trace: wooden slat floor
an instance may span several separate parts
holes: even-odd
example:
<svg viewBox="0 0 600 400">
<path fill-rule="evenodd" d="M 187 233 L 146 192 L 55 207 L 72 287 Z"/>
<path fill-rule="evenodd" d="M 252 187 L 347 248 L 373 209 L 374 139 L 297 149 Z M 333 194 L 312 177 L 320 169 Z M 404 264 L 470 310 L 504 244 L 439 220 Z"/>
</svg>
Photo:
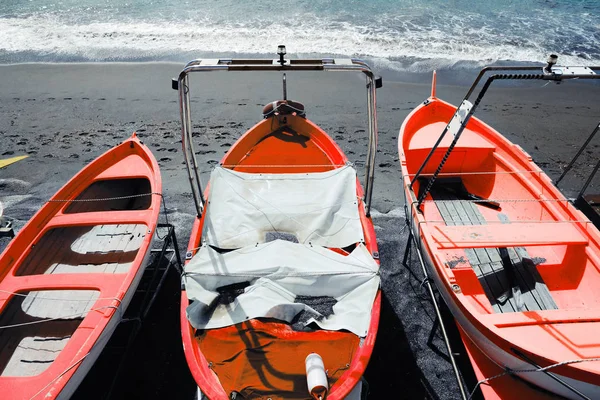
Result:
<svg viewBox="0 0 600 400">
<path fill-rule="evenodd" d="M 487 297 L 496 313 L 556 309 L 558 308 L 543 280 L 536 269 L 536 265 L 528 254 L 525 248 L 518 247 L 507 249 L 516 272 L 516 279 L 522 295 L 522 305 L 521 309 L 512 295 L 512 289 L 503 266 L 499 248 L 465 249 L 465 253 L 480 282 Z M 447 225 L 484 225 L 486 221 L 475 203 L 465 200 L 460 200 L 449 192 L 433 187 L 431 194 L 439 211 Z M 499 219 L 504 223 L 510 223 L 507 217 L 499 212 Z"/>
<path fill-rule="evenodd" d="M 139 224 L 120 224 L 116 225 L 105 225 L 58 228 L 50 230 L 39 240 L 34 249 L 23 262 L 17 272 L 18 276 L 29 275 L 60 273 L 126 273 L 134 260 L 147 232 L 146 226 Z"/>
<path fill-rule="evenodd" d="M 23 293 L 19 296 L 14 296 L 5 310 L 0 317 L 0 326 L 14 325 L 39 321 L 56 318 L 55 320 L 48 321 L 0 330 L 0 370 L 3 376 L 33 376 L 41 373 L 48 368 L 65 346 L 81 322 L 85 313 L 91 309 L 99 295 L 99 291 L 87 290 L 46 290 Z"/>
<path fill-rule="evenodd" d="M 82 319 L 81 315 L 91 309 L 100 292 L 87 290 L 45 290 L 26 293 L 21 293 L 27 296 L 15 296 L 0 317 L 0 326 L 18 324 L 52 318 L 56 320 L 0 330 L 0 370 L 3 376 L 32 376 L 43 372 L 57 357 L 79 325 Z M 147 233 L 147 226 L 139 224 L 120 224 L 92 226 L 56 228 L 51 230 L 39 240 L 37 244 L 21 265 L 17 273 L 18 275 L 99 273 L 120 274 L 128 272 Z"/>
</svg>

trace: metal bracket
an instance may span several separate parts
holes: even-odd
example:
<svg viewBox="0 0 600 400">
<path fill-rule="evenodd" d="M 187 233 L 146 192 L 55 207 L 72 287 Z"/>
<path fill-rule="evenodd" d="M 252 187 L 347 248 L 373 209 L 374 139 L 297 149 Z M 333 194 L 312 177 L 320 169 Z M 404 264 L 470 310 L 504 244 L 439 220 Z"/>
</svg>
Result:
<svg viewBox="0 0 600 400">
<path fill-rule="evenodd" d="M 11 239 L 15 237 L 14 228 L 13 230 L 12 222 L 10 221 L 5 221 L 5 219 L 1 217 L 0 218 L 0 238 L 7 237 L 11 238 Z"/>
</svg>

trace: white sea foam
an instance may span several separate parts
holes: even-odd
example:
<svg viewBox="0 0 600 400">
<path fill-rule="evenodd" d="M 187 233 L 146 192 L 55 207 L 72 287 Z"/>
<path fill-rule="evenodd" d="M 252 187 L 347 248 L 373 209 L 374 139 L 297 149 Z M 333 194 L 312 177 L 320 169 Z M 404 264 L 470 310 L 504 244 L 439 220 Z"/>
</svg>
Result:
<svg viewBox="0 0 600 400">
<path fill-rule="evenodd" d="M 515 35 L 506 30 L 500 31 L 469 20 L 470 16 L 452 17 L 444 23 L 432 21 L 425 27 L 399 17 L 393 22 L 390 17 L 370 26 L 346 22 L 335 22 L 319 17 L 298 19 L 293 24 L 273 22 L 215 24 L 208 21 L 191 21 L 175 24 L 171 21 L 133 22 L 97 22 L 86 24 L 73 24 L 51 15 L 37 15 L 23 18 L 0 18 L 0 52 L 35 54 L 42 58 L 53 60 L 83 59 L 92 61 L 150 59 L 172 59 L 183 53 L 217 53 L 272 54 L 277 44 L 285 43 L 289 53 L 348 56 L 374 58 L 387 68 L 420 72 L 442 67 L 451 67 L 460 61 L 474 62 L 480 65 L 503 60 L 522 62 L 543 61 L 550 52 L 559 53 L 561 64 L 588 65 L 600 63 L 599 56 L 585 53 L 586 43 L 582 43 L 577 52 L 565 50 L 563 54 L 551 45 L 542 45 L 546 31 L 526 36 Z M 521 31 L 528 21 L 508 20 Z M 591 37 L 589 45 L 591 49 L 598 48 Z M 583 35 L 581 41 L 589 40 Z"/>
</svg>

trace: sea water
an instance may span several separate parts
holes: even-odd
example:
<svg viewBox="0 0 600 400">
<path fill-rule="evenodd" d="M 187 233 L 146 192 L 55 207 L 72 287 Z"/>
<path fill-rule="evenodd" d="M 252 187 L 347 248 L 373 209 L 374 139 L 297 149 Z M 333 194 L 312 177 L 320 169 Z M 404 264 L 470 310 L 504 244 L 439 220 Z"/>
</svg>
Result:
<svg viewBox="0 0 600 400">
<path fill-rule="evenodd" d="M 377 68 L 418 73 L 438 69 L 480 68 L 483 64 L 544 62 L 550 53 L 558 54 L 562 65 L 600 65 L 600 0 L 299 0 L 291 1 L 257 0 L 251 1 L 227 0 L 0 0 L 0 63 L 38 62 L 123 61 L 172 61 L 181 62 L 200 57 L 237 56 L 253 57 L 274 56 L 278 44 L 286 44 L 289 56 L 314 56 L 355 57 L 367 60 Z"/>
</svg>

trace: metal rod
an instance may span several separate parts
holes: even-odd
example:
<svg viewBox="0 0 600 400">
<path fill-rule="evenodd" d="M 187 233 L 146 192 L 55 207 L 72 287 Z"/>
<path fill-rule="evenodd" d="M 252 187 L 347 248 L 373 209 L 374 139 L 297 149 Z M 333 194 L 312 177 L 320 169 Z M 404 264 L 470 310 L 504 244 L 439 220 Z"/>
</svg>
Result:
<svg viewBox="0 0 600 400">
<path fill-rule="evenodd" d="M 189 180 L 196 209 L 198 217 L 199 215 L 200 217 L 204 203 L 204 200 L 201 192 L 198 194 L 195 187 L 191 163 L 189 157 L 189 138 L 188 131 L 191 127 L 191 118 L 189 114 L 189 95 L 186 95 L 186 91 L 189 92 L 188 86 L 189 82 L 187 74 L 180 74 L 178 85 L 179 85 L 180 111 L 182 122 L 182 148 Z"/>
<path fill-rule="evenodd" d="M 197 193 L 203 209 L 205 201 L 203 193 L 203 187 L 200 176 L 197 160 L 195 155 L 192 137 L 193 137 L 193 128 L 191 120 L 191 108 L 189 84 L 189 76 L 186 75 L 185 81 L 186 85 L 185 97 L 187 105 L 187 117 L 186 121 L 187 127 L 187 133 L 189 150 L 194 171 L 194 174 L 196 182 Z M 202 215 L 201 214 L 202 210 L 198 210 L 198 216 Z"/>
<path fill-rule="evenodd" d="M 598 171 L 600 167 L 600 158 L 594 169 L 585 183 L 582 188 L 578 196 L 578 197 L 582 197 L 587 188 L 592 181 L 593 177 L 595 176 Z"/>
<path fill-rule="evenodd" d="M 448 130 L 448 125 L 446 125 L 446 126 L 436 142 L 429 152 L 423 163 L 421 165 L 417 171 L 410 184 L 409 188 L 412 190 L 414 184 L 427 164 L 437 148 L 445 136 Z"/>
<path fill-rule="evenodd" d="M 432 300 L 435 311 L 447 350 L 457 383 L 459 389 L 463 400 L 467 400 L 467 396 L 454 356 L 441 314 L 427 271 L 425 264 L 422 257 L 421 252 L 411 226 L 410 234 L 415 245 L 417 254 L 424 274 L 429 294 Z"/>
<path fill-rule="evenodd" d="M 477 85 L 485 73 L 489 71 L 514 71 L 521 70 L 525 71 L 534 70 L 538 71 L 543 67 L 537 66 L 503 66 L 505 67 L 499 66 L 489 66 L 482 68 L 477 77 L 469 89 L 464 99 L 467 100 L 471 95 Z"/>
<path fill-rule="evenodd" d="M 541 371 L 542 372 L 547 375 L 560 384 L 579 396 L 583 399 L 590 400 L 590 398 L 573 387 L 566 382 L 559 378 L 554 374 L 546 370 Z M 543 368 L 524 354 L 517 349 L 511 348 L 512 351 L 519 357 L 531 365 L 538 369 Z"/>
<path fill-rule="evenodd" d="M 470 111 L 467 113 L 451 143 L 433 175 L 429 180 L 425 189 L 419 196 L 417 204 L 417 210 L 420 207 L 424 199 L 431 189 L 437 177 L 443 168 L 452 151 L 463 132 L 467 124 L 481 100 L 483 96 L 491 84 L 497 77 L 497 75 L 492 75 L 486 82 L 474 104 Z M 446 130 L 449 129 L 447 125 Z"/>
<path fill-rule="evenodd" d="M 594 137 L 600 128 L 600 123 L 599 123 L 594 130 L 581 147 L 577 153 L 563 172 L 554 185 L 558 186 L 559 183 L 573 166 L 576 161 Z"/>
<path fill-rule="evenodd" d="M 376 106 L 375 93 L 375 83 L 372 76 L 367 76 L 367 110 L 369 117 L 368 121 L 369 137 L 369 141 L 366 166 L 365 193 L 365 212 L 367 217 L 370 217 L 370 212 L 374 178 L 374 171 L 376 154 L 377 140 Z"/>
</svg>

